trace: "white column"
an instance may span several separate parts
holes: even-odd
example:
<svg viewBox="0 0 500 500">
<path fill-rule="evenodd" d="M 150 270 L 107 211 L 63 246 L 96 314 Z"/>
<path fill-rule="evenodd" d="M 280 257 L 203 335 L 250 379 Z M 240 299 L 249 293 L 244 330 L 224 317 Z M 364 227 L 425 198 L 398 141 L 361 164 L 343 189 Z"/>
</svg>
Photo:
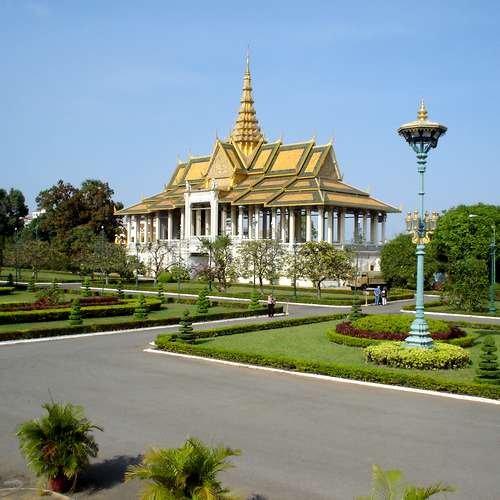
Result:
<svg viewBox="0 0 500 500">
<path fill-rule="evenodd" d="M 377 213 L 373 211 L 372 211 L 370 215 L 370 243 L 375 244 L 377 243 Z"/>
<path fill-rule="evenodd" d="M 140 217 L 139 215 L 135 215 L 134 217 L 134 221 L 135 227 L 134 226 L 135 238 L 135 243 L 140 243 Z"/>
<path fill-rule="evenodd" d="M 275 240 L 276 238 L 277 240 L 277 223 L 276 210 L 274 207 L 271 211 L 271 239 Z"/>
<path fill-rule="evenodd" d="M 281 236 L 281 240 L 284 244 L 286 241 L 286 231 L 287 227 L 286 220 L 286 211 L 284 207 L 280 208 L 280 216 Z"/>
<path fill-rule="evenodd" d="M 255 208 L 257 208 L 256 212 L 257 226 L 257 238 L 259 239 L 263 239 L 264 214 L 263 211 L 260 206 Z M 261 220 L 261 212 L 262 214 L 262 223 Z"/>
<path fill-rule="evenodd" d="M 179 238 L 181 240 L 185 238 L 184 232 L 185 230 L 185 214 L 184 210 L 181 210 L 180 213 L 180 219 Z"/>
<path fill-rule="evenodd" d="M 318 207 L 318 241 L 323 241 L 324 239 L 324 211 L 323 207 Z"/>
<path fill-rule="evenodd" d="M 306 242 L 312 241 L 311 240 L 312 229 L 311 218 L 311 208 L 309 207 L 307 208 L 306 209 Z"/>
<path fill-rule="evenodd" d="M 339 207 L 337 210 L 337 239 L 339 244 L 343 244 L 345 241 L 345 209 Z"/>
<path fill-rule="evenodd" d="M 184 213 L 184 235 L 183 235 L 185 239 L 189 239 L 191 237 L 192 233 L 192 214 L 191 205 L 189 201 L 186 201 L 186 203 Z"/>
<path fill-rule="evenodd" d="M 149 220 L 149 216 L 147 213 L 145 216 L 144 242 L 144 243 L 148 243 L 150 238 L 148 237 L 150 236 L 149 233 L 150 230 L 149 225 L 150 227 Z"/>
<path fill-rule="evenodd" d="M 154 240 L 157 241 L 159 241 L 161 237 L 160 230 L 160 216 L 159 212 L 156 213 L 155 222 L 155 236 Z"/>
<path fill-rule="evenodd" d="M 226 226 L 227 218 L 227 212 L 226 205 L 224 204 L 222 205 L 221 216 L 222 218 L 221 223 L 222 227 L 221 228 L 221 234 L 224 235 L 226 234 L 226 230 L 227 224 Z"/>
<path fill-rule="evenodd" d="M 330 244 L 334 242 L 334 210 L 331 206 L 328 210 L 328 219 L 327 236 L 327 240 Z"/>
<path fill-rule="evenodd" d="M 127 233 L 126 240 L 128 246 L 131 242 L 132 231 L 131 226 L 132 226 L 131 221 L 131 215 L 127 216 Z"/>
<path fill-rule="evenodd" d="M 218 202 L 215 198 L 211 200 L 210 205 L 210 224 L 211 234 L 212 238 L 216 238 L 218 234 L 218 225 L 219 213 L 218 215 L 219 206 Z"/>
<path fill-rule="evenodd" d="M 238 209 L 238 238 L 242 239 L 243 237 L 243 206 L 239 206 Z"/>
<path fill-rule="evenodd" d="M 194 210 L 195 214 L 195 227 L 194 236 L 200 236 L 202 232 L 202 220 L 201 209 L 198 208 Z"/>
<path fill-rule="evenodd" d="M 384 244 L 386 240 L 386 214 L 384 213 L 382 218 L 381 227 L 381 243 Z"/>
<path fill-rule="evenodd" d="M 364 243 L 368 242 L 367 241 L 367 211 L 365 210 L 363 211 L 362 222 L 362 238 Z"/>
<path fill-rule="evenodd" d="M 237 222 L 238 224 L 237 217 L 237 210 L 236 206 L 231 206 L 231 234 L 234 238 L 237 234 Z"/>
<path fill-rule="evenodd" d="M 254 209 L 252 205 L 247 206 L 248 216 L 248 239 L 253 239 L 254 228 L 253 223 L 253 215 Z"/>
<path fill-rule="evenodd" d="M 167 222 L 167 240 L 169 240 L 169 241 L 173 239 L 173 214 L 172 210 L 170 210 L 168 211 Z"/>
<path fill-rule="evenodd" d="M 289 242 L 291 245 L 295 244 L 295 211 L 293 207 L 289 207 Z"/>
</svg>

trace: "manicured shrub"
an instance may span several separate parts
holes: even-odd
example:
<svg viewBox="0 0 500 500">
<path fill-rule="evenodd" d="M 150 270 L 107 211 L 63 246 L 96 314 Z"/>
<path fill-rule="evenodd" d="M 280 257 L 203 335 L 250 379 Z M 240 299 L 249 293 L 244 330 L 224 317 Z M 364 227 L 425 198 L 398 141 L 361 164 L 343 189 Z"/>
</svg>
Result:
<svg viewBox="0 0 500 500">
<path fill-rule="evenodd" d="M 4 287 L 0 287 L 0 295 L 8 295 L 15 291 L 15 287 L 13 286 L 6 286 L 8 287 L 2 286 Z"/>
<path fill-rule="evenodd" d="M 14 286 L 14 281 L 12 273 L 9 273 L 7 277 L 7 285 L 10 287 Z"/>
<path fill-rule="evenodd" d="M 62 300 L 63 296 L 63 291 L 58 287 L 57 283 L 53 283 L 50 287 L 40 289 L 36 294 L 37 300 L 35 301 L 35 305 L 44 306 L 48 306 L 55 305 L 59 304 Z"/>
<path fill-rule="evenodd" d="M 349 321 L 353 322 L 363 317 L 364 316 L 362 312 L 359 296 L 359 295 L 356 294 L 353 299 L 353 304 L 352 302 L 351 310 L 348 316 Z"/>
<path fill-rule="evenodd" d="M 157 295 L 158 301 L 159 299 L 161 303 L 164 304 L 165 300 L 164 291 L 164 286 L 162 282 L 158 282 L 157 287 Z"/>
<path fill-rule="evenodd" d="M 87 297 L 93 296 L 92 295 L 92 291 L 90 289 L 90 281 L 88 277 L 85 277 L 83 281 L 83 287 L 81 292 L 82 296 Z"/>
<path fill-rule="evenodd" d="M 140 320 L 146 319 L 148 316 L 148 310 L 146 304 L 145 298 L 143 294 L 140 294 L 138 298 L 137 304 L 134 311 L 134 318 Z"/>
<path fill-rule="evenodd" d="M 379 314 L 381 315 L 370 315 L 353 322 L 353 326 L 358 329 L 376 332 L 399 333 L 409 333 L 414 317 L 412 316 Z M 430 333 L 444 332 L 448 331 L 449 327 L 446 322 L 440 320 L 430 319 L 426 318 L 429 327 Z"/>
<path fill-rule="evenodd" d="M 365 357 L 367 361 L 398 368 L 425 369 L 429 370 L 438 369 L 453 369 L 465 367 L 470 364 L 470 357 L 468 352 L 460 347 L 438 342 L 431 349 L 409 348 L 402 343 L 396 342 L 384 342 L 379 344 L 365 347 Z"/>
<path fill-rule="evenodd" d="M 498 358 L 496 353 L 497 349 L 495 341 L 492 336 L 486 336 L 483 340 L 481 347 L 480 360 L 476 369 L 476 378 L 477 382 L 484 383 L 500 384 L 500 371 L 498 363 Z"/>
<path fill-rule="evenodd" d="M 30 292 L 35 292 L 36 290 L 36 284 L 35 277 L 32 275 L 28 283 L 28 288 L 26 289 Z"/>
<path fill-rule="evenodd" d="M 160 283 L 174 283 L 176 280 L 173 276 L 171 272 L 167 271 L 162 271 L 158 276 L 157 281 Z"/>
<path fill-rule="evenodd" d="M 120 298 L 118 299 L 122 299 L 124 298 L 124 294 L 122 285 L 122 281 L 120 278 L 117 282 L 116 297 Z"/>
<path fill-rule="evenodd" d="M 249 310 L 255 311 L 256 310 L 260 309 L 261 307 L 259 300 L 260 300 L 260 296 L 259 292 L 255 289 L 251 292 L 250 298 L 250 302 L 248 306 Z"/>
<path fill-rule="evenodd" d="M 74 299 L 73 302 L 71 310 L 69 316 L 69 324 L 73 326 L 74 325 L 79 325 L 83 323 L 83 321 L 81 315 L 80 300 L 78 299 Z"/>
<path fill-rule="evenodd" d="M 208 289 L 204 288 L 205 289 L 202 289 L 198 295 L 198 298 L 196 303 L 197 307 L 197 312 L 200 314 L 206 314 L 208 311 L 210 307 L 210 301 L 208 297 Z"/>
<path fill-rule="evenodd" d="M 190 343 L 194 343 L 196 338 L 193 332 L 192 321 L 188 310 L 185 310 L 182 318 L 180 322 L 177 338 L 183 342 Z"/>
</svg>

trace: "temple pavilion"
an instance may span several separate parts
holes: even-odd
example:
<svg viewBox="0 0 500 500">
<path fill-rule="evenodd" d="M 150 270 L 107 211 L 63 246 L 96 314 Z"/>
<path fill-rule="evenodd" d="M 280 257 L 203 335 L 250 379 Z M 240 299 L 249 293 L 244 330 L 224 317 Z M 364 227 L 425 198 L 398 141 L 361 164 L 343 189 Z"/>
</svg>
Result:
<svg viewBox="0 0 500 500">
<path fill-rule="evenodd" d="M 341 248 L 361 240 L 360 263 L 363 270 L 378 270 L 380 245 L 385 242 L 386 214 L 400 211 L 396 208 L 370 196 L 367 192 L 345 183 L 331 142 L 323 145 L 316 144 L 314 139 L 299 143 L 285 144 L 280 140 L 269 142 L 261 131 L 254 106 L 250 68 L 247 59 L 239 110 L 234 127 L 227 141 L 217 138 L 211 154 L 179 162 L 169 182 L 162 191 L 118 212 L 126 221 L 126 242 L 131 252 L 146 250 L 149 242 L 167 241 L 173 249 L 172 255 L 180 256 L 191 265 L 201 264 L 206 258 L 201 251 L 200 238 L 214 238 L 222 234 L 230 235 L 236 246 L 243 240 L 256 239 L 274 239 L 291 249 L 304 242 L 321 239 Z"/>
</svg>

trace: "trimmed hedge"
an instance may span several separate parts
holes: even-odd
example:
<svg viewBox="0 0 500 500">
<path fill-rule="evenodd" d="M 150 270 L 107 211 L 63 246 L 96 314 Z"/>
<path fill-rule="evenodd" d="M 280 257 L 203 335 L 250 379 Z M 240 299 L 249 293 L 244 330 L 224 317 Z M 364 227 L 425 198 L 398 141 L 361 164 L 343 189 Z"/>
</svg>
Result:
<svg viewBox="0 0 500 500">
<path fill-rule="evenodd" d="M 4 286 L 0 287 L 0 295 L 8 295 L 12 293 L 15 289 L 15 287 L 9 287 L 11 286 L 3 287 Z"/>
<path fill-rule="evenodd" d="M 308 373 L 312 373 L 341 378 L 417 388 L 441 392 L 449 392 L 476 396 L 493 399 L 500 399 L 500 387 L 495 385 L 458 382 L 442 379 L 419 373 L 402 373 L 389 368 L 369 367 L 359 367 L 322 362 L 309 362 L 281 356 L 235 352 L 209 347 L 200 348 L 196 344 L 192 345 L 173 342 L 165 342 L 161 349 L 166 351 L 237 362 L 254 365 L 265 366 L 287 370 Z"/>
<path fill-rule="evenodd" d="M 435 343 L 432 349 L 410 348 L 404 346 L 404 343 L 396 342 L 384 342 L 377 345 L 369 346 L 365 348 L 365 358 L 367 361 L 398 368 L 411 369 L 423 369 L 427 370 L 442 369 L 453 369 L 462 368 L 472 363 L 469 354 L 464 348 L 439 342 Z"/>
<path fill-rule="evenodd" d="M 65 307 L 63 308 L 47 309 L 24 311 L 0 312 L 0 324 L 8 324 L 36 322 L 64 320 L 68 318 L 72 307 Z M 129 302 L 125 304 L 100 306 L 81 307 L 81 318 L 90 318 L 120 316 L 130 315 L 134 313 L 135 307 L 135 301 Z M 148 300 L 148 306 L 150 310 L 159 310 L 161 307 L 161 301 L 155 300 Z"/>
<path fill-rule="evenodd" d="M 232 335 L 251 332 L 276 329 L 323 322 L 345 318 L 345 314 L 334 314 L 332 315 L 312 316 L 301 318 L 296 318 L 281 320 L 270 321 L 265 323 L 249 324 L 218 328 L 214 329 L 198 330 L 194 332 L 196 338 L 209 338 Z M 158 335 L 155 341 L 158 346 L 165 342 L 169 342 L 172 334 L 168 333 Z"/>
<path fill-rule="evenodd" d="M 136 320 L 131 319 L 125 322 L 101 324 L 92 324 L 73 326 L 68 326 L 53 328 L 31 328 L 27 330 L 21 330 L 6 332 L 0 332 L 0 342 L 5 341 L 36 338 L 55 337 L 59 336 L 86 333 L 92 333 L 106 331 L 112 331 L 147 328 L 156 326 L 175 325 L 180 322 L 181 317 L 171 317 L 171 318 Z M 213 313 L 209 313 L 203 316 L 197 315 L 192 316 L 193 321 L 213 321 L 222 319 L 226 319 L 248 317 L 267 313 L 267 307 L 255 312 L 245 310 Z M 278 312 L 282 312 L 282 307 L 276 308 Z"/>
<path fill-rule="evenodd" d="M 390 314 L 378 314 L 364 317 L 357 320 L 352 323 L 352 326 L 357 329 L 374 332 L 393 333 L 402 333 L 406 335 L 410 330 L 414 318 L 410 316 Z M 451 328 L 444 321 L 426 318 L 430 330 L 434 335 L 438 332 L 446 332 Z"/>
</svg>

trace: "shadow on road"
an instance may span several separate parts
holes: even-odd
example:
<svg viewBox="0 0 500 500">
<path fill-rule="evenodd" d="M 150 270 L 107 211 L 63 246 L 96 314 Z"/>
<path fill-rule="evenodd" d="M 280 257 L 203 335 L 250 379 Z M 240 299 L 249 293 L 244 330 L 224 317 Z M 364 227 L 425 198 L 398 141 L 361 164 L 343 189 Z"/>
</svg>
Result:
<svg viewBox="0 0 500 500">
<path fill-rule="evenodd" d="M 82 476 L 78 483 L 77 491 L 80 492 L 84 491 L 88 494 L 96 493 L 102 490 L 111 488 L 116 485 L 124 481 L 124 476 L 128 466 L 133 465 L 137 465 L 143 459 L 142 455 L 133 456 L 127 455 L 119 455 L 97 463 L 91 464 L 89 468 Z"/>
</svg>

